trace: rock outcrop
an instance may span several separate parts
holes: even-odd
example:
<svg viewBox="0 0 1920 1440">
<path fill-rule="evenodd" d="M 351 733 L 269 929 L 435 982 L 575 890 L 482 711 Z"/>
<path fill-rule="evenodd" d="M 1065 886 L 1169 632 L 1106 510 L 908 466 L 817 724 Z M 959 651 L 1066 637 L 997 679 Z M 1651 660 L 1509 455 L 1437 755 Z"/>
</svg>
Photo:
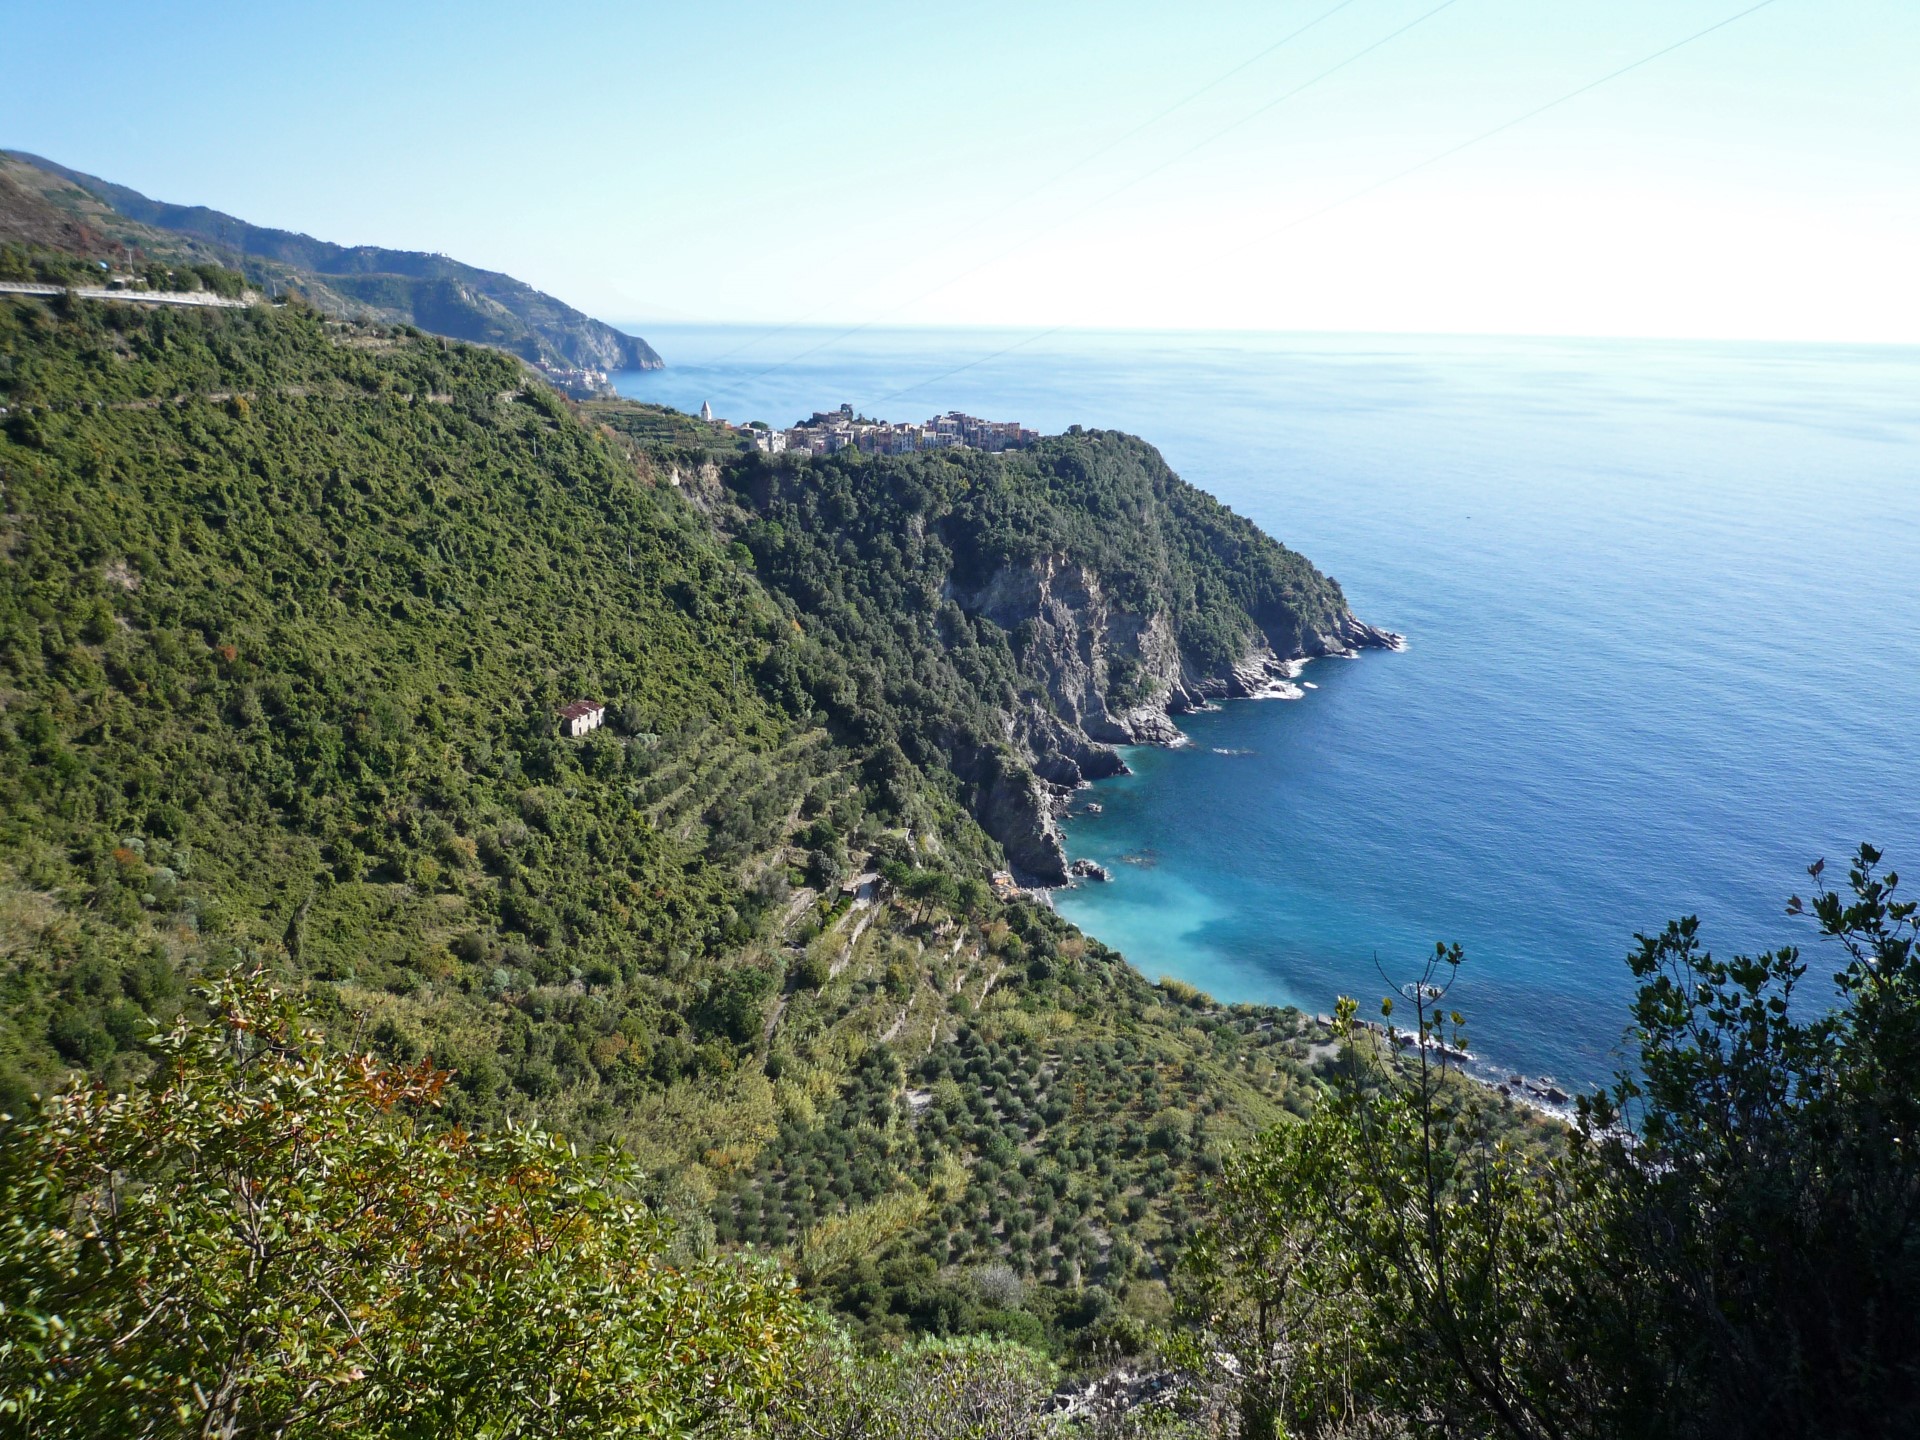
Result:
<svg viewBox="0 0 1920 1440">
<path fill-rule="evenodd" d="M 1062 886 L 1070 879 L 1054 804 L 1044 781 L 1035 773 L 1007 769 L 980 788 L 975 813 L 983 828 L 1001 842 L 1018 882 L 1024 886 Z"/>
<path fill-rule="evenodd" d="M 1133 435 L 1076 428 L 996 455 L 961 447 L 907 456 L 755 454 L 728 468 L 720 507 L 740 506 L 739 531 L 761 578 L 789 599 L 840 655 L 769 657 L 784 691 L 860 736 L 888 738 L 899 764 L 943 763 L 960 783 L 956 796 L 1002 847 L 1023 885 L 1061 885 L 1069 879 L 1057 825 L 1079 786 L 1125 771 L 1120 746 L 1183 743 L 1176 717 L 1230 697 L 1298 697 L 1297 669 L 1305 659 L 1397 644 L 1397 638 L 1354 619 L 1338 583 L 1225 505 L 1182 480 L 1151 445 Z M 897 680 L 888 683 L 868 657 L 888 657 Z"/>
<path fill-rule="evenodd" d="M 1115 602 L 1096 572 L 1066 556 L 1050 555 L 1022 565 L 1004 565 L 976 588 L 967 591 L 948 583 L 946 595 L 971 614 L 984 616 L 1014 637 L 1023 670 L 1034 686 L 1004 718 L 1007 741 L 1032 769 L 1031 784 L 1009 772 L 983 787 L 976 814 L 1028 884 L 1061 885 L 1070 878 L 1057 820 L 1072 789 L 1088 781 L 1126 772 L 1116 746 L 1183 743 L 1173 718 L 1226 698 L 1300 698 L 1296 678 L 1305 660 L 1399 646 L 1400 636 L 1372 627 L 1345 612 L 1325 632 L 1307 629 L 1283 609 L 1249 619 L 1243 654 L 1212 672 L 1185 657 L 1170 614 L 1158 605 L 1141 613 Z"/>
</svg>

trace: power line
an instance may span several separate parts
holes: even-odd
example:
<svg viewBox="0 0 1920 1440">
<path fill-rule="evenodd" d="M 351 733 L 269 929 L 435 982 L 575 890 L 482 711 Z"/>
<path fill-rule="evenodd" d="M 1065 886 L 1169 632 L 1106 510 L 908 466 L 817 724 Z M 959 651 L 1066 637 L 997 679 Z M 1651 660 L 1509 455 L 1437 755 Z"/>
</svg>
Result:
<svg viewBox="0 0 1920 1440">
<path fill-rule="evenodd" d="M 1127 190 L 1159 174 L 1227 134 L 1337 74 L 1455 4 L 1458 0 L 1442 0 L 1436 5 L 1238 119 L 1218 129 L 1176 155 L 1112 189 L 1028 235 L 1012 245 L 923 290 L 876 315 L 764 369 L 721 388 L 717 393 L 724 394 L 740 389 L 868 329 L 903 310 L 977 272 L 1002 261 L 1063 226 L 1075 222 Z"/>
<path fill-rule="evenodd" d="M 1487 130 L 1436 153 L 1424 159 L 1223 254 L 1218 258 L 1225 259 L 1322 217 L 1501 134 L 1751 16 L 1777 0 L 1760 0 L 1745 8 Z M 1057 324 L 1003 349 L 912 387 L 917 389 L 1006 354 L 1067 328 Z"/>
<path fill-rule="evenodd" d="M 1387 177 L 1366 186 L 1224 253 L 1220 258 L 1230 258 L 1331 213 L 1499 135 L 1739 21 L 1774 4 L 1777 0 L 1761 0 L 1753 5 L 1492 128 L 1445 149 Z"/>
<path fill-rule="evenodd" d="M 877 407 L 908 394 L 1004 356 L 1060 332 L 1066 326 L 1055 326 L 1028 336 L 1012 345 L 923 380 L 870 402 Z"/>
<path fill-rule="evenodd" d="M 1239 74 L 1262 61 L 1357 0 L 1342 0 L 1249 57 L 1110 141 L 1085 154 L 1025 192 L 945 238 L 942 248 L 950 248 L 953 244 L 1043 194 L 1073 174 L 1141 134 Z M 712 365 L 818 317 L 825 310 L 817 310 L 806 316 L 784 323 L 745 341 L 707 362 Z M 906 266 L 896 266 L 887 277 L 900 273 Z"/>
<path fill-rule="evenodd" d="M 1325 80 L 1403 35 L 1454 4 L 1457 0 L 1443 0 L 1437 5 L 1304 82 L 1236 120 L 1220 128 L 1169 159 L 1107 192 L 1086 209 L 1091 209 L 1153 177 L 1230 133 Z M 1083 210 L 1052 227 L 1080 217 L 1087 212 Z"/>
<path fill-rule="evenodd" d="M 1351 5 L 1356 0 L 1340 0 L 1336 4 L 1277 40 L 1255 55 L 1162 110 L 1148 120 L 1058 172 L 1033 190 L 986 218 L 990 221 L 1030 199 L 1149 129 L 1154 125 L 1277 51 Z M 977 223 L 958 233 L 964 235 L 985 221 Z"/>
</svg>

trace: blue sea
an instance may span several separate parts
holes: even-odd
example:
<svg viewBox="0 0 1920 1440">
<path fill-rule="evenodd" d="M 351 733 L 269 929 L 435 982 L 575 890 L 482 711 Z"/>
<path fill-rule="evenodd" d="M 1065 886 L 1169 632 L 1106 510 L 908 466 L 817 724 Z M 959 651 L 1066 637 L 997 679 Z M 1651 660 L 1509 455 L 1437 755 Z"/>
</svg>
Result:
<svg viewBox="0 0 1920 1440">
<path fill-rule="evenodd" d="M 1835 955 L 1782 907 L 1817 856 L 1837 863 L 1865 839 L 1920 876 L 1920 349 L 1478 338 L 865 331 L 649 327 L 670 369 L 618 377 L 632 397 L 780 425 L 840 403 L 893 420 L 958 409 L 1054 432 L 1072 423 L 1129 430 L 1157 444 L 1175 469 L 1338 578 L 1361 618 L 1407 635 L 1407 650 L 1311 664 L 1303 700 L 1238 702 L 1182 721 L 1190 747 L 1128 752 L 1132 773 L 1086 792 L 1103 810 L 1069 822 L 1069 852 L 1109 865 L 1115 879 L 1060 895 L 1059 910 L 1152 976 L 1175 975 L 1225 1000 L 1287 1003 L 1324 1013 L 1345 993 L 1368 1005 L 1414 974 L 1438 940 L 1467 951 L 1452 997 L 1484 1066 L 1589 1085 L 1623 1065 L 1633 934 L 1696 913 L 1716 951 L 1807 945 L 1811 994 L 1826 997 Z"/>
</svg>

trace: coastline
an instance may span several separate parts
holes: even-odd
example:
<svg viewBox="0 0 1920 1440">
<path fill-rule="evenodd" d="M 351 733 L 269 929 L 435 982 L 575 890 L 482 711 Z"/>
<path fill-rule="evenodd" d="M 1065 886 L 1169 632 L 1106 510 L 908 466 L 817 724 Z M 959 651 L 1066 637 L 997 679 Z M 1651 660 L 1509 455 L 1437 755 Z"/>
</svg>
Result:
<svg viewBox="0 0 1920 1440">
<path fill-rule="evenodd" d="M 1075 647 L 1053 647 L 1043 681 L 1055 704 L 1049 713 L 1031 706 L 1008 717 L 1009 731 L 1033 771 L 1026 783 L 1009 786 L 1001 776 L 976 812 L 987 830 L 1005 847 L 1016 883 L 1030 891 L 1072 887 L 1075 880 L 1059 824 L 1070 812 L 1074 795 L 1094 781 L 1131 773 L 1119 750 L 1132 745 L 1177 750 L 1193 743 L 1176 722 L 1176 717 L 1213 711 L 1230 699 L 1302 700 L 1310 686 L 1299 683 L 1306 666 L 1317 658 L 1357 659 L 1364 650 L 1405 651 L 1405 635 L 1369 625 L 1347 611 L 1323 632 L 1296 633 L 1285 659 L 1276 651 L 1266 631 L 1221 670 L 1202 674 L 1185 659 L 1162 614 L 1140 624 L 1141 636 L 1158 633 L 1151 646 L 1156 686 L 1151 699 L 1114 709 L 1107 701 L 1104 642 L 1089 638 L 1096 666 Z"/>
<path fill-rule="evenodd" d="M 1550 1075 L 1530 1076 L 1471 1051 L 1449 1051 L 1442 1058 L 1449 1069 L 1494 1096 L 1561 1124 L 1574 1122 L 1573 1096 Z M 1299 683 L 1312 661 L 1324 659 L 1360 660 L 1363 649 L 1354 648 L 1295 656 L 1276 664 L 1285 671 L 1260 688 L 1249 686 L 1205 698 L 1192 705 L 1168 709 L 1169 730 L 1134 742 L 1140 749 L 1170 752 L 1198 748 L 1198 742 L 1170 722 L 1173 716 L 1223 712 L 1231 700 L 1304 700 L 1310 687 Z M 1102 812 L 1098 801 L 1087 807 L 1075 803 L 1081 796 L 1098 793 L 1098 782 L 1136 773 L 1121 754 L 1119 767 L 1111 772 L 1070 786 L 1050 786 L 1054 818 L 1063 822 Z M 1117 866 L 1110 870 L 1087 857 L 1075 857 L 1072 864 L 1089 863 L 1101 873 L 1095 875 L 1073 874 L 1063 883 L 1022 887 L 1029 898 L 1058 912 L 1055 896 L 1094 884 L 1124 884 Z M 1364 648 L 1402 652 L 1409 648 L 1405 634 L 1368 629 L 1386 642 Z M 1405 1032 L 1359 1020 L 1401 1050 L 1411 1048 L 1412 1040 Z M 1258 1000 L 1246 1002 L 1275 1013 L 1300 1006 L 1285 1000 Z M 1225 1005 L 1192 978 L 1169 966 L 1170 978 L 1198 986 L 1218 1005 Z M 1142 978 L 1153 979 L 1122 947 L 1115 947 Z M 1332 1021 L 1329 1015 L 1315 1014 L 1310 1017 L 1330 1034 Z"/>
<path fill-rule="evenodd" d="M 1401 654 L 1409 648 L 1405 634 L 1351 621 L 1361 636 L 1361 643 L 1278 659 L 1271 655 L 1256 657 L 1259 669 L 1245 660 L 1230 668 L 1228 677 L 1209 677 L 1197 687 L 1199 698 L 1183 700 L 1177 691 L 1149 710 L 1159 721 L 1126 745 L 1170 751 L 1193 748 L 1197 743 L 1174 723 L 1174 717 L 1221 712 L 1228 701 L 1305 700 L 1307 691 L 1318 687 L 1298 683 L 1312 661 L 1326 659 L 1357 661 L 1368 648 Z M 1115 746 L 1112 767 L 1097 774 L 1083 772 L 1071 783 L 1047 782 L 1049 815 L 1056 824 L 1071 817 L 1073 797 L 1100 782 L 1134 773 Z M 1067 878 L 1058 882 L 1023 883 L 1021 888 L 1030 894 L 1076 889 L 1083 878 L 1110 883 L 1110 871 L 1094 876 L 1073 873 L 1070 864 Z M 1260 675 L 1258 683 L 1249 683 L 1250 675 Z"/>
</svg>

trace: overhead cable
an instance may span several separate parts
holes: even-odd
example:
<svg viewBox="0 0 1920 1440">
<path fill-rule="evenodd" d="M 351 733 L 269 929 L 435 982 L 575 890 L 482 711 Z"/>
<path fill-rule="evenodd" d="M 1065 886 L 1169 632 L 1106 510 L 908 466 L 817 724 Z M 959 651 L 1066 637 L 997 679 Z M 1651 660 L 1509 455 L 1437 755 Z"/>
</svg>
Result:
<svg viewBox="0 0 1920 1440">
<path fill-rule="evenodd" d="M 1238 119 L 1214 131 L 1185 150 L 1023 237 L 1020 241 L 919 292 L 872 317 L 722 388 L 717 394 L 738 390 L 868 329 L 985 268 L 1005 260 L 1051 232 L 1080 219 L 1122 193 L 1159 174 L 1246 123 L 1292 99 L 1352 65 L 1454 5 L 1459 0 L 1442 0 L 1436 5 Z"/>
<path fill-rule="evenodd" d="M 1054 188 L 1062 181 L 1131 140 L 1271 55 L 1357 1 L 1339 0 L 1334 5 L 1279 38 L 1260 51 L 1167 106 L 1120 135 L 1085 154 L 1011 200 L 944 238 L 941 248 L 950 248 L 958 241 Z M 757 334 L 706 362 L 715 365 L 764 341 L 808 323 L 826 312 L 822 309 Z M 888 279 L 906 267 L 898 267 L 888 273 Z"/>
<path fill-rule="evenodd" d="M 1761 0 L 1525 112 L 1455 144 L 1307 214 L 1217 256 L 1226 259 L 1299 228 L 1512 129 L 1768 8 L 1778 0 Z M 1057 325 L 1036 333 L 1015 345 L 946 373 L 956 374 L 1069 327 Z M 911 388 L 918 388 L 947 377 L 943 375 Z"/>
</svg>

